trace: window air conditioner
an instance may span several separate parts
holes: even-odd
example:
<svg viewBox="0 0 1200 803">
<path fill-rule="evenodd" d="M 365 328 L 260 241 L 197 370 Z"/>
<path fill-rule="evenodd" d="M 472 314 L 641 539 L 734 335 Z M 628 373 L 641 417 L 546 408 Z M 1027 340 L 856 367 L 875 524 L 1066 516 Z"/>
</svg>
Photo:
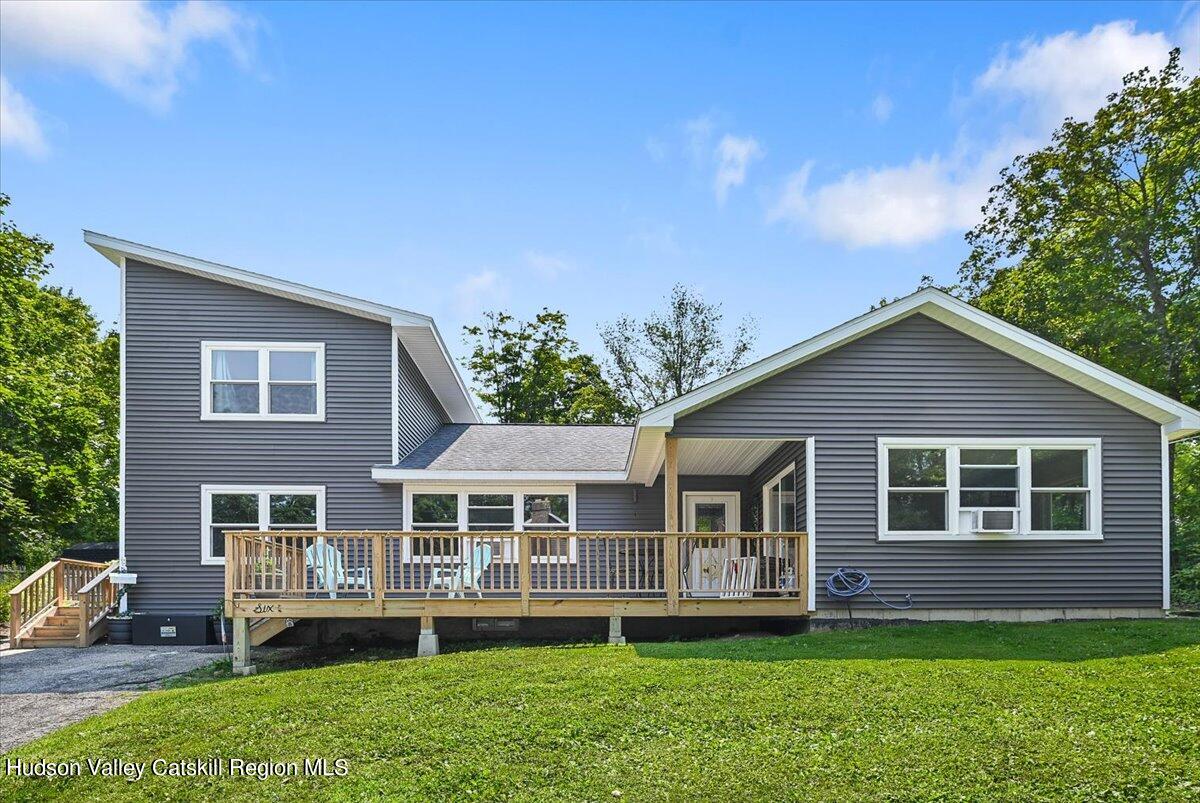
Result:
<svg viewBox="0 0 1200 803">
<path fill-rule="evenodd" d="M 1014 508 L 1007 509 L 978 509 L 973 511 L 972 524 L 972 532 L 979 533 L 1016 533 L 1018 523 L 1018 510 Z"/>
</svg>

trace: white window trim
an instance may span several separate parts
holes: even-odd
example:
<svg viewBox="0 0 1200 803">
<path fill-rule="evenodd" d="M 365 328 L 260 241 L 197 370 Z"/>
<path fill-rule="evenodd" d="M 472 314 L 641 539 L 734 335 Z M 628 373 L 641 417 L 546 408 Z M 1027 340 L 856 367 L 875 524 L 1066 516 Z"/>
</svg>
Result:
<svg viewBox="0 0 1200 803">
<path fill-rule="evenodd" d="M 269 528 L 269 496 L 275 494 L 304 494 L 316 496 L 317 516 L 315 532 L 325 531 L 325 486 L 267 485 L 242 485 L 202 484 L 200 488 L 201 520 L 200 547 L 200 566 L 223 566 L 225 562 L 224 557 L 212 557 L 211 530 L 213 524 L 211 520 L 211 497 L 215 494 L 254 494 L 258 496 L 258 530 L 266 532 Z"/>
<path fill-rule="evenodd" d="M 200 388 L 202 421 L 286 421 L 297 422 L 325 420 L 325 342 L 211 341 L 201 341 L 201 381 Z M 258 351 L 259 413 L 217 413 L 212 411 L 212 352 L 218 350 L 233 350 Z M 311 414 L 269 413 L 269 353 L 272 351 L 315 352 L 316 398 L 316 412 Z"/>
<path fill-rule="evenodd" d="M 1103 541 L 1102 522 L 1102 487 L 1101 464 L 1102 440 L 1098 438 L 971 438 L 965 439 L 926 437 L 880 437 L 877 441 L 877 537 L 879 541 L 928 541 L 951 542 L 991 541 Z M 1018 450 L 1019 495 L 1019 527 L 1016 533 L 963 533 L 957 531 L 961 511 L 958 451 L 964 448 L 1010 448 Z M 947 465 L 947 530 L 932 532 L 888 531 L 888 468 L 887 453 L 889 448 L 912 448 L 945 449 Z M 1032 529 L 1030 457 L 1031 450 L 1045 448 L 1086 448 L 1088 452 L 1089 529 L 1085 531 L 1041 531 Z"/>
<path fill-rule="evenodd" d="M 795 486 L 794 478 L 796 467 L 795 463 L 793 462 L 778 473 L 763 485 L 761 491 L 761 495 L 763 516 L 762 527 L 764 532 L 779 531 L 768 529 L 767 525 L 768 509 L 768 492 L 771 487 L 778 483 L 789 473 L 793 475 L 793 485 Z M 793 487 L 793 494 L 796 494 L 797 489 Z M 791 526 L 795 527 L 794 520 Z"/>
<path fill-rule="evenodd" d="M 414 494 L 456 494 L 458 498 L 458 515 L 457 530 L 431 530 L 422 532 L 441 532 L 462 537 L 486 536 L 486 531 L 469 531 L 467 503 L 469 494 L 511 494 L 514 499 L 514 521 L 513 532 L 524 532 L 523 512 L 525 495 L 555 494 L 568 496 L 569 514 L 568 530 L 551 531 L 573 533 L 577 532 L 576 489 L 575 484 L 556 486 L 527 486 L 480 485 L 476 486 L 421 485 L 406 483 L 404 487 L 403 518 L 405 531 L 413 531 L 412 512 L 412 498 Z M 436 556 L 420 556 L 411 554 L 411 544 L 406 540 L 404 547 L 404 561 L 426 563 L 444 560 Z M 569 553 L 564 562 L 573 563 L 577 561 L 577 537 L 568 537 Z M 538 556 L 537 563 L 564 563 L 563 556 Z M 515 562 L 519 560 L 519 548 L 514 545 L 513 554 L 503 556 L 504 562 Z M 541 528 L 530 528 L 530 532 L 547 532 Z"/>
</svg>

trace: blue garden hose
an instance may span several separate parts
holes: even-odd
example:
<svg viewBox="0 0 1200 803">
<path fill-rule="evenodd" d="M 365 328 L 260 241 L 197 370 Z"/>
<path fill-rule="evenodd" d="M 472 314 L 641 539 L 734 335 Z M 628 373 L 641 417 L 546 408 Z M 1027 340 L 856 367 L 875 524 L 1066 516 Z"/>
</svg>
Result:
<svg viewBox="0 0 1200 803">
<path fill-rule="evenodd" d="M 880 603 L 889 608 L 896 610 L 906 610 L 914 607 L 911 595 L 905 594 L 905 605 L 896 605 L 888 602 L 880 597 L 871 587 L 871 581 L 869 576 L 866 572 L 851 568 L 838 568 L 835 572 L 828 576 L 825 583 L 827 595 L 832 598 L 847 600 L 865 592 L 870 594 Z"/>
</svg>

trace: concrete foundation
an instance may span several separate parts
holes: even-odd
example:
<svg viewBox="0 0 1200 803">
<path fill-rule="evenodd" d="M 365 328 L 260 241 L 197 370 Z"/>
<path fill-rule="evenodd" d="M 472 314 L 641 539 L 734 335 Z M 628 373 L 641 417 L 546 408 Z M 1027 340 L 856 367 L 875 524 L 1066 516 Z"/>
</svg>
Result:
<svg viewBox="0 0 1200 803">
<path fill-rule="evenodd" d="M 896 610 L 878 607 L 848 608 L 843 605 L 819 609 L 812 617 L 813 628 L 826 629 L 858 624 L 917 622 L 1039 622 L 1081 620 L 1161 618 L 1166 612 L 1159 608 L 939 608 Z"/>
<path fill-rule="evenodd" d="M 611 645 L 623 645 L 627 642 L 622 634 L 622 618 L 618 616 L 609 617 L 609 628 L 608 643 Z"/>
<path fill-rule="evenodd" d="M 418 637 L 417 657 L 431 657 L 439 654 L 439 642 L 438 635 L 434 632 L 432 628 L 427 629 L 422 629 Z"/>
</svg>

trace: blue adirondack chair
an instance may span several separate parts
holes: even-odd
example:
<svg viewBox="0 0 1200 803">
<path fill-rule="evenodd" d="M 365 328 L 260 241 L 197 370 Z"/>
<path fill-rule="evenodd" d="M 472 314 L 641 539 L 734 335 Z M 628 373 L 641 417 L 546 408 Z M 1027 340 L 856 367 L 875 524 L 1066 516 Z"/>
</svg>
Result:
<svg viewBox="0 0 1200 803">
<path fill-rule="evenodd" d="M 347 572 L 341 552 L 330 544 L 326 543 L 323 537 L 318 537 L 305 551 L 306 567 L 313 570 L 316 583 L 318 588 L 328 593 L 330 599 L 336 599 L 339 589 L 353 590 L 358 589 L 368 590 L 372 588 L 370 569 L 366 565 Z"/>
</svg>

